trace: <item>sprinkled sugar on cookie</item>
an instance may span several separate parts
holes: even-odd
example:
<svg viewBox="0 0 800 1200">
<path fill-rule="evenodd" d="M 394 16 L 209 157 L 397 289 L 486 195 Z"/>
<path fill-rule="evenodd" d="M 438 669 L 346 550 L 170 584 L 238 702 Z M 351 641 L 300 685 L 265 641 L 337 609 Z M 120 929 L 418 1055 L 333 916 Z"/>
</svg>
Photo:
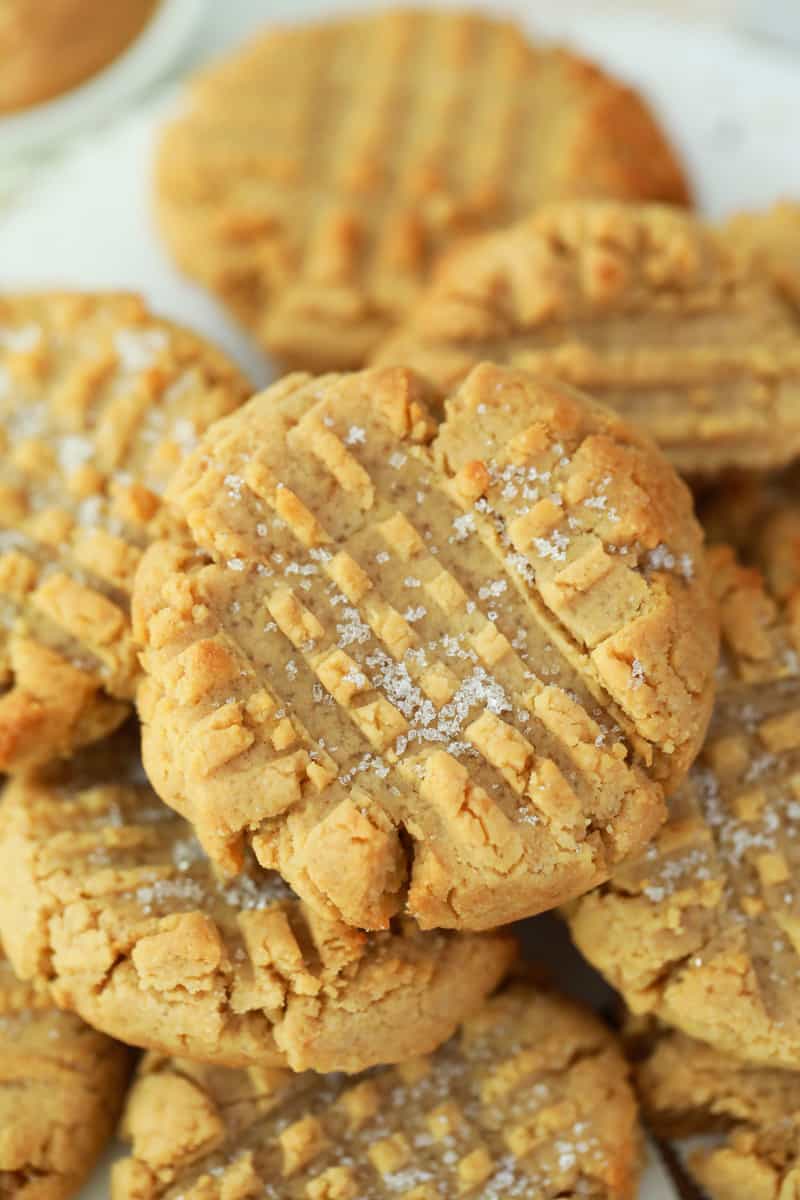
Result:
<svg viewBox="0 0 800 1200">
<path fill-rule="evenodd" d="M 247 395 L 247 382 L 223 355 L 193 335 L 151 315 L 134 295 L 40 294 L 0 297 L 0 771 L 12 771 L 64 754 L 105 735 L 129 714 L 139 670 L 129 622 L 129 596 L 141 553 L 152 538 L 175 530 L 160 498 L 171 473 L 211 422 L 234 409 Z"/>
<path fill-rule="evenodd" d="M 96 1027 L 131 1043 L 233 1066 L 289 1066 L 295 1070 L 354 1070 L 427 1052 L 449 1037 L 460 1020 L 475 1011 L 500 980 L 515 954 L 514 940 L 505 934 L 422 933 L 412 922 L 398 920 L 390 931 L 367 935 L 308 909 L 276 874 L 251 864 L 233 880 L 218 879 L 187 824 L 160 802 L 142 777 L 135 731 L 126 729 L 68 761 L 11 782 L 0 809 L 0 927 L 10 959 L 21 976 L 48 986 L 59 1005 L 77 1012 Z"/>
<path fill-rule="evenodd" d="M 164 237 L 180 265 L 221 297 L 274 357 L 286 364 L 316 371 L 357 367 L 414 304 L 437 254 L 468 234 L 519 219 L 544 202 L 594 197 L 688 203 L 688 186 L 668 142 L 640 97 L 592 64 L 565 50 L 531 44 L 515 26 L 474 13 L 408 9 L 268 31 L 192 80 L 183 113 L 164 132 L 157 163 L 157 210 Z"/>
<path fill-rule="evenodd" d="M 394 913 L 406 911 L 424 926 L 488 928 L 553 906 L 603 880 L 613 865 L 646 842 L 662 820 L 662 785 L 676 786 L 698 749 L 710 708 L 717 635 L 689 493 L 653 445 L 593 402 L 507 369 L 482 366 L 451 399 L 437 435 L 416 376 L 395 368 L 319 378 L 290 376 L 213 429 L 176 478 L 169 495 L 191 529 L 196 549 L 162 540 L 148 554 L 137 579 L 135 622 L 147 678 L 139 693 L 146 767 L 158 793 L 193 822 L 206 851 L 228 871 L 239 870 L 248 844 L 262 865 L 278 870 L 310 905 L 364 928 L 384 928 Z"/>
<path fill-rule="evenodd" d="M 566 1196 L 596 1200 L 634 1200 L 640 1167 L 640 1144 L 635 1103 L 627 1081 L 627 1067 L 609 1032 L 590 1013 L 538 987 L 517 982 L 492 999 L 437 1053 L 352 1079 L 257 1070 L 234 1072 L 151 1056 L 144 1064 L 129 1100 L 122 1133 L 132 1143 L 131 1155 L 114 1166 L 112 1200 L 243 1200 L 252 1196 L 272 1200 L 450 1200 L 467 1196 L 490 1200 L 551 1200 Z"/>
<path fill-rule="evenodd" d="M 569 914 L 573 935 L 584 954 L 617 986 L 634 1012 L 649 1012 L 726 1052 L 754 1061 L 796 1068 L 800 1065 L 800 1021 L 795 1000 L 800 978 L 800 790 L 800 668 L 798 664 L 798 550 L 784 536 L 797 524 L 797 507 L 785 504 L 760 526 L 759 544 L 765 574 L 739 565 L 731 549 L 719 545 L 709 552 L 711 572 L 720 607 L 723 641 L 716 705 L 706 742 L 685 784 L 672 799 L 670 819 L 651 847 L 617 872 L 607 886 L 577 902 Z"/>
</svg>

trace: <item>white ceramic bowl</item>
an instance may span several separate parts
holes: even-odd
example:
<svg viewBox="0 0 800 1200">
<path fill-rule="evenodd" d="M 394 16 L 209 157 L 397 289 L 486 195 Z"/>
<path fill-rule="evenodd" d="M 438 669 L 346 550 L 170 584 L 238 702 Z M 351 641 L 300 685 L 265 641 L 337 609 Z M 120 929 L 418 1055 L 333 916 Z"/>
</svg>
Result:
<svg viewBox="0 0 800 1200">
<path fill-rule="evenodd" d="M 208 0 L 161 0 L 156 12 L 140 34 L 116 60 L 78 87 L 29 109 L 0 118 L 0 167 L 5 171 L 45 150 L 55 147 L 83 129 L 101 123 L 164 75 L 180 55 L 186 52 L 208 7 Z"/>
</svg>

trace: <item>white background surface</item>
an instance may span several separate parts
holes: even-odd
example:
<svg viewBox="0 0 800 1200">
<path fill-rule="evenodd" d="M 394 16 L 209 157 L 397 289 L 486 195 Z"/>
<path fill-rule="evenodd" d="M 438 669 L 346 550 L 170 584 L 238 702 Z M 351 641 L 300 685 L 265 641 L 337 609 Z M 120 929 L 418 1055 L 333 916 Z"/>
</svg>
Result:
<svg viewBox="0 0 800 1200">
<path fill-rule="evenodd" d="M 796 129 L 800 115 L 800 57 L 771 42 L 738 35 L 725 24 L 694 24 L 636 3 L 570 0 L 513 0 L 483 6 L 517 16 L 532 29 L 569 40 L 639 86 L 651 100 L 685 158 L 701 208 L 718 215 L 740 207 L 764 205 L 779 196 L 800 195 L 800 158 Z M 142 291 L 158 311 L 186 322 L 223 343 L 261 383 L 266 379 L 263 362 L 208 297 L 174 273 L 153 232 L 149 207 L 149 166 L 154 133 L 174 102 L 174 89 L 164 89 L 110 126 L 89 135 L 34 181 L 12 209 L 0 210 L 0 286 L 43 286 L 130 287 Z M 206 57 L 231 45 L 265 22 L 333 11 L 343 5 L 317 0 L 211 0 L 195 47 L 194 58 Z M 689 13 L 729 9 L 723 1 L 672 0 L 661 7 Z M 350 0 L 349 8 L 378 7 L 358 0 Z M 778 0 L 790 10 L 797 0 Z"/>
<path fill-rule="evenodd" d="M 767 204 L 780 197 L 800 197 L 800 55 L 777 43 L 735 32 L 733 18 L 745 23 L 747 11 L 798 26 L 797 0 L 707 0 L 705 5 L 687 0 L 668 0 L 652 9 L 640 1 L 534 0 L 489 4 L 482 6 L 517 17 L 535 31 L 568 40 L 644 90 L 685 157 L 700 207 L 714 215 Z M 142 292 L 156 310 L 192 325 L 226 346 L 260 384 L 269 376 L 269 368 L 212 301 L 173 271 L 155 236 L 149 211 L 149 166 L 154 132 L 174 102 L 174 85 L 149 96 L 110 125 L 86 132 L 32 179 L 11 205 L 0 211 L 0 287 L 47 286 L 133 288 Z M 282 21 L 341 9 L 342 5 L 304 0 L 212 0 L 203 18 L 203 0 L 197 0 L 198 35 L 189 52 L 184 46 L 181 68 L 230 46 L 267 21 Z M 654 1166 L 643 1187 L 643 1200 L 665 1200 L 675 1194 Z M 107 1200 L 106 1172 L 100 1170 L 80 1200 Z M 356 0 L 348 8 L 378 7 Z"/>
</svg>

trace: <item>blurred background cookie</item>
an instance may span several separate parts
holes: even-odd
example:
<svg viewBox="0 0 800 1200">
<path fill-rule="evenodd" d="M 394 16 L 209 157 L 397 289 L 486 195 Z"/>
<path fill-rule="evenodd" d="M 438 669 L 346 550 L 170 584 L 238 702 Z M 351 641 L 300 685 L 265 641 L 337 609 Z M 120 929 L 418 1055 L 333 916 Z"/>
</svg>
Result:
<svg viewBox="0 0 800 1200">
<path fill-rule="evenodd" d="M 688 203 L 688 185 L 670 146 L 640 96 L 592 64 L 565 50 L 536 47 L 515 26 L 473 13 L 396 10 L 268 32 L 193 80 L 184 113 L 165 131 L 158 157 L 156 187 L 160 227 L 180 267 L 217 293 L 279 362 L 318 371 L 359 366 L 387 332 L 408 313 L 437 253 L 463 235 L 516 220 L 544 201 L 596 197 Z"/>
<path fill-rule="evenodd" d="M 70 1200 L 86 1179 L 113 1133 L 121 1108 L 134 1058 L 128 1048 L 89 1028 L 78 1017 L 56 1010 L 44 991 L 16 979 L 0 947 L 0 1195 L 18 1200 Z"/>
<path fill-rule="evenodd" d="M 15 780 L 6 789 L 0 815 L 0 924 L 10 958 L 21 976 L 49 986 L 56 1002 L 126 1042 L 230 1065 L 289 1065 L 296 1070 L 358 1070 L 432 1050 L 496 987 L 515 955 L 514 939 L 501 932 L 479 936 L 422 932 L 411 922 L 397 923 L 390 932 L 366 935 L 307 909 L 276 874 L 252 867 L 227 884 L 217 877 L 186 823 L 163 806 L 142 777 L 136 729 L 128 729 L 66 762 Z"/>
<path fill-rule="evenodd" d="M 663 819 L 663 790 L 677 786 L 701 742 L 711 706 L 717 628 L 689 492 L 654 445 L 585 397 L 485 363 L 451 397 L 438 433 L 425 408 L 423 384 L 411 373 L 392 368 L 328 377 L 289 376 L 216 425 L 174 479 L 168 495 L 190 528 L 197 550 L 166 541 L 153 544 L 137 576 L 133 618 L 146 676 L 138 695 L 146 769 L 158 794 L 192 821 L 207 852 L 229 872 L 239 870 L 248 843 L 263 866 L 277 869 L 309 904 L 362 928 L 384 928 L 402 910 L 425 926 L 484 929 L 548 909 L 605 879 L 614 864 L 646 843 Z"/>
<path fill-rule="evenodd" d="M 642 1154 L 635 1101 L 629 1085 L 627 1065 L 608 1030 L 589 1012 L 540 987 L 517 981 L 495 996 L 437 1053 L 353 1079 L 252 1070 L 234 1072 L 148 1056 L 130 1095 L 122 1128 L 132 1153 L 114 1166 L 111 1200 L 175 1200 L 180 1195 L 282 1198 L 288 1200 L 385 1200 L 396 1195 L 411 1200 L 454 1200 L 461 1197 L 501 1200 L 515 1196 L 551 1200 L 566 1196 L 590 1196 L 600 1200 L 633 1200 L 637 1193 Z"/>
<path fill-rule="evenodd" d="M 34 105 L 75 87 L 117 58 L 142 30 L 156 9 L 159 0 L 4 0 L 0 12 L 0 115 Z"/>
<path fill-rule="evenodd" d="M 635 1081 L 648 1124 L 659 1137 L 672 1140 L 705 1135 L 701 1144 L 693 1143 L 685 1157 L 689 1171 L 710 1200 L 789 1200 L 800 1185 L 800 1159 L 798 1155 L 797 1132 L 800 1121 L 800 1075 L 795 1071 L 758 1067 L 738 1061 L 730 1055 L 676 1031 L 658 1027 L 646 1041 L 646 1049 L 635 1068 Z"/>
<path fill-rule="evenodd" d="M 127 614 L 133 578 L 143 547 L 173 527 L 160 496 L 173 470 L 211 421 L 233 410 L 247 396 L 248 382 L 223 354 L 194 335 L 151 314 L 137 296 L 118 294 L 43 293 L 0 297 L 0 770 L 13 770 L 66 753 L 109 732 L 127 716 L 139 669 Z"/>
<path fill-rule="evenodd" d="M 488 234 L 443 257 L 432 283 L 412 311 L 408 324 L 375 353 L 373 362 L 414 367 L 443 394 L 483 359 L 506 363 L 580 387 L 647 431 L 659 443 L 678 470 L 689 475 L 713 475 L 734 467 L 756 470 L 781 466 L 800 454 L 800 322 L 782 287 L 746 238 L 714 228 L 686 213 L 664 207 L 600 204 L 551 206 L 507 230 Z M 784 259 L 783 274 L 793 277 L 791 264 Z M 800 287 L 800 257 L 795 274 Z"/>
</svg>

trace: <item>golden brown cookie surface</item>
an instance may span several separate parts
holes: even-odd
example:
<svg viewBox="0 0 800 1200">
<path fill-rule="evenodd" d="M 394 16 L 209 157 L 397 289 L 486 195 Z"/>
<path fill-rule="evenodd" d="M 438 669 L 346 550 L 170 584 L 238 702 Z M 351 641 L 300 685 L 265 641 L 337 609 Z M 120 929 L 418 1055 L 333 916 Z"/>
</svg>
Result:
<svg viewBox="0 0 800 1200">
<path fill-rule="evenodd" d="M 666 1138 L 710 1135 L 714 1138 L 688 1154 L 688 1168 L 710 1200 L 781 1200 L 795 1196 L 800 1185 L 800 1158 L 796 1141 L 800 1109 L 800 1075 L 795 1071 L 748 1065 L 682 1033 L 661 1028 L 635 1072 L 636 1083 L 651 1129 Z"/>
<path fill-rule="evenodd" d="M 800 701 L 798 577 L 793 565 L 776 552 L 785 548 L 770 522 L 762 527 L 761 548 L 773 548 L 764 575 L 739 565 L 728 547 L 715 547 L 708 554 L 720 606 L 724 642 L 716 705 L 705 746 L 684 787 L 672 798 L 669 822 L 646 853 L 622 868 L 602 890 L 577 902 L 570 915 L 573 936 L 587 957 L 620 989 L 634 1012 L 649 1012 L 724 1051 L 753 1061 L 793 1067 L 800 1065 L 800 1028 L 795 995 L 800 978 L 800 895 L 796 889 L 800 862 L 800 805 L 797 784 L 800 761 Z M 777 511 L 772 521 L 785 528 L 788 511 Z"/>
<path fill-rule="evenodd" d="M 793 620 L 794 611 L 792 597 L 800 584 L 800 471 L 795 467 L 765 476 L 747 474 L 724 480 L 699 497 L 696 510 L 709 542 L 730 544 L 741 559 L 762 572 L 767 589 L 780 605 L 787 605 L 787 618 Z"/>
<path fill-rule="evenodd" d="M 513 365 L 584 389 L 648 432 L 684 474 L 713 475 L 736 465 L 749 470 L 779 466 L 800 454 L 800 321 L 797 308 L 743 236 L 713 228 L 686 213 L 664 207 L 592 204 L 550 206 L 505 231 L 487 234 L 446 257 L 405 325 L 378 350 L 373 361 L 415 368 L 443 395 L 482 359 Z"/>
<path fill-rule="evenodd" d="M 771 272 L 777 286 L 796 309 L 800 309 L 800 204 L 783 201 L 762 212 L 745 212 L 737 214 L 726 222 L 724 227 L 727 234 L 736 246 L 749 254 L 754 254 L 759 261 L 761 268 Z"/>
<path fill-rule="evenodd" d="M 112 1200 L 242 1200 L 249 1196 L 287 1200 L 453 1200 L 457 1197 L 537 1200 L 580 1195 L 601 1200 L 633 1200 L 640 1168 L 636 1106 L 627 1082 L 627 1067 L 611 1035 L 594 1016 L 551 993 L 517 982 L 496 996 L 437 1053 L 354 1079 L 206 1068 L 179 1061 L 147 1060 L 131 1093 L 122 1129 L 133 1151 L 114 1168 Z"/>
<path fill-rule="evenodd" d="M 199 551 L 160 542 L 151 549 L 137 578 L 134 617 L 147 677 L 139 695 L 146 768 L 158 793 L 193 822 L 208 853 L 231 872 L 249 842 L 262 865 L 276 868 L 309 903 L 364 928 L 380 928 L 403 909 L 427 927 L 487 928 L 549 908 L 605 879 L 612 865 L 646 842 L 663 818 L 661 781 L 675 786 L 698 748 L 710 709 L 716 630 L 689 494 L 655 447 L 587 399 L 487 365 L 476 370 L 449 403 L 447 420 L 435 435 L 417 378 L 395 368 L 320 378 L 289 376 L 215 428 L 175 480 L 169 494 L 191 529 Z"/>
<path fill-rule="evenodd" d="M 88 1027 L 76 1016 L 57 1011 L 42 993 L 16 979 L 0 948 L 0 1197 L 16 1200 L 68 1200 L 80 1188 L 112 1134 L 122 1103 L 132 1058 L 128 1049 Z"/>
<path fill-rule="evenodd" d="M 221 296 L 267 348 L 283 363 L 317 371 L 359 367 L 380 339 L 408 312 L 436 254 L 464 234 L 516 220 L 544 201 L 594 196 L 687 203 L 687 185 L 672 152 L 641 99 L 597 68 L 565 51 L 531 46 L 514 26 L 474 14 L 398 9 L 347 20 L 269 32 L 194 80 L 186 112 L 168 128 L 160 149 L 157 179 L 158 206 L 163 234 L 181 266 Z"/>
<path fill-rule="evenodd" d="M 366 935 L 308 910 L 276 874 L 252 867 L 227 884 L 217 878 L 186 823 L 161 804 L 143 779 L 136 749 L 125 729 L 116 737 L 34 777 L 19 777 L 8 786 L 0 813 L 0 920 L 10 958 L 21 976 L 48 984 L 58 1003 L 130 1043 L 231 1065 L 289 1065 L 294 1069 L 355 1070 L 429 1051 L 450 1035 L 460 1019 L 474 1011 L 497 984 L 514 956 L 514 941 L 506 935 L 423 934 L 410 922 L 397 922 L 390 932 Z"/>
<path fill-rule="evenodd" d="M 39 294 L 0 297 L 0 770 L 13 770 L 68 752 L 117 726 L 128 712 L 139 670 L 127 612 L 133 576 L 147 542 L 172 528 L 159 497 L 171 473 L 210 422 L 234 409 L 247 394 L 247 382 L 225 356 L 190 333 L 151 315 L 140 299 L 125 294 Z"/>
</svg>

